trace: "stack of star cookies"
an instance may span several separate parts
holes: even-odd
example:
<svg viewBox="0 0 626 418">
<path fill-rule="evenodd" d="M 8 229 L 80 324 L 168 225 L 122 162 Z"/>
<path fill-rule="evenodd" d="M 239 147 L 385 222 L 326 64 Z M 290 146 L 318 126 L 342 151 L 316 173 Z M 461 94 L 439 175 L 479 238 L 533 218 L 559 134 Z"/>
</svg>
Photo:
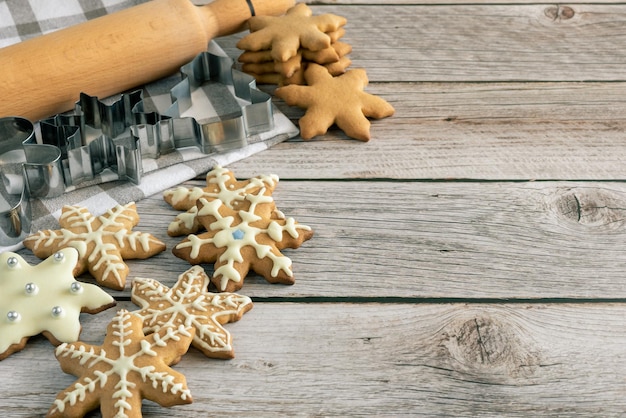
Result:
<svg viewBox="0 0 626 418">
<path fill-rule="evenodd" d="M 305 3 L 299 3 L 288 11 L 284 16 L 275 17 L 269 16 L 255 16 L 249 20 L 250 33 L 238 42 L 237 47 L 244 51 L 238 59 L 242 64 L 242 71 L 254 76 L 258 83 L 283 85 L 296 84 L 305 85 L 304 72 L 310 62 L 325 66 L 332 76 L 342 75 L 351 62 L 347 56 L 352 49 L 349 44 L 339 41 L 345 33 L 343 26 L 347 23 L 345 18 L 332 14 L 313 16 L 311 9 Z"/>
</svg>

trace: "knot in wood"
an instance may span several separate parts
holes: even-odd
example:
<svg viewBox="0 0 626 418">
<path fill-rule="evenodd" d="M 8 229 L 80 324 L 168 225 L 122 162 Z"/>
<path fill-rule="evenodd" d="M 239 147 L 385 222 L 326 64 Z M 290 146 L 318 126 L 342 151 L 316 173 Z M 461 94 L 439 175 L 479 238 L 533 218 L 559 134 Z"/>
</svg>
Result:
<svg viewBox="0 0 626 418">
<path fill-rule="evenodd" d="M 557 5 L 553 6 L 547 7 L 544 11 L 545 16 L 554 21 L 568 20 L 573 18 L 575 16 L 575 12 L 573 8 L 566 6 Z"/>
<path fill-rule="evenodd" d="M 560 218 L 571 224 L 583 225 L 601 232 L 620 229 L 623 227 L 626 219 L 626 195 L 619 192 L 603 188 L 589 187 L 591 188 L 570 188 L 558 191 L 553 203 L 554 209 Z"/>
<path fill-rule="evenodd" d="M 469 317 L 465 315 L 454 319 L 442 330 L 440 346 L 442 359 L 447 363 L 447 367 L 471 375 L 475 378 L 489 382 L 505 383 L 521 377 L 527 378 L 535 373 L 540 363 L 537 352 L 533 347 L 532 339 L 529 333 L 515 321 L 510 321 L 503 316 L 489 312 L 476 312 Z"/>
</svg>

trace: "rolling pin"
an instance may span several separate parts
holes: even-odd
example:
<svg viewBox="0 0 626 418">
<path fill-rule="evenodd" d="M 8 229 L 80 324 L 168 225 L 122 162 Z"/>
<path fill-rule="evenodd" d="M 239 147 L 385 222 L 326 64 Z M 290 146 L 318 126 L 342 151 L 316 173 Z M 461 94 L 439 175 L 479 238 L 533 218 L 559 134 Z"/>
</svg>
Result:
<svg viewBox="0 0 626 418">
<path fill-rule="evenodd" d="M 211 39 L 245 29 L 245 23 L 252 15 L 281 15 L 294 4 L 294 0 L 218 0 L 203 6 L 196 6 L 189 0 L 153 0 L 136 6 L 0 49 L 0 117 L 21 116 L 34 121 L 72 109 L 81 92 L 104 98 L 173 74 L 199 53 L 206 50 Z"/>
</svg>

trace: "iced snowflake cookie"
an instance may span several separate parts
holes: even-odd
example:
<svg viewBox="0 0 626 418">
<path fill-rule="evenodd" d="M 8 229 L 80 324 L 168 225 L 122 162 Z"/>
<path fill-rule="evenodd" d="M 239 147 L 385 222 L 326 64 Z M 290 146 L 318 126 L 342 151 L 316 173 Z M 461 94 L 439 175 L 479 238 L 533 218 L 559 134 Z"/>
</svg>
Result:
<svg viewBox="0 0 626 418">
<path fill-rule="evenodd" d="M 179 215 L 168 227 L 168 236 L 180 236 L 198 232 L 203 227 L 196 218 L 197 210 L 196 203 L 201 197 L 210 201 L 216 199 L 220 200 L 229 207 L 237 210 L 249 208 L 249 202 L 244 199 L 247 194 L 256 192 L 263 187 L 265 195 L 270 196 L 279 180 L 277 175 L 261 175 L 247 180 L 237 181 L 234 175 L 231 171 L 220 166 L 216 167 L 206 174 L 206 188 L 190 188 L 180 187 L 163 192 L 164 200 L 175 209 L 188 211 Z"/>
<path fill-rule="evenodd" d="M 305 241 L 311 238 L 314 233 L 309 226 L 299 224 L 292 218 L 276 219 L 273 215 L 273 202 L 271 198 L 264 195 L 262 189 L 256 194 L 249 194 L 244 198 L 250 202 L 249 209 L 236 211 L 222 204 L 220 200 L 209 201 L 203 198 L 198 201 L 198 219 L 208 232 L 197 235 L 190 235 L 172 250 L 175 255 L 193 264 L 214 263 L 215 269 L 211 280 L 221 292 L 233 292 L 242 288 L 244 279 L 251 269 L 261 275 L 270 283 L 294 284 L 294 279 L 290 260 L 279 251 L 285 248 L 297 248 Z"/>
<path fill-rule="evenodd" d="M 254 16 L 248 20 L 250 34 L 242 38 L 237 44 L 238 49 L 250 51 L 271 50 L 271 57 L 277 61 L 284 62 L 295 56 L 300 48 L 305 48 L 312 51 L 318 51 L 331 46 L 331 38 L 326 32 L 337 31 L 347 23 L 345 18 L 332 14 L 325 14 L 316 16 L 312 16 L 312 11 L 305 3 L 298 3 L 287 11 L 284 16 Z"/>
<path fill-rule="evenodd" d="M 73 247 L 78 250 L 79 259 L 73 274 L 77 276 L 88 270 L 101 285 L 117 290 L 124 289 L 129 269 L 123 259 L 146 259 L 165 250 L 165 244 L 150 234 L 132 231 L 133 227 L 138 224 L 139 218 L 134 202 L 123 206 L 118 205 L 108 211 L 103 215 L 96 217 L 89 213 L 87 209 L 74 206 L 64 206 L 59 221 L 62 229 L 40 231 L 27 237 L 24 241 L 24 245 L 40 258 L 47 257 L 62 248 Z"/>
<path fill-rule="evenodd" d="M 179 276 L 177 283 L 171 289 L 152 279 L 142 278 L 133 279 L 131 300 L 142 308 L 132 313 L 143 319 L 143 329 L 144 333 L 157 332 L 166 326 L 175 327 L 182 325 L 186 327 L 192 327 L 196 330 L 192 345 L 204 353 L 207 357 L 216 358 L 234 358 L 231 334 L 221 325 L 237 321 L 254 306 L 249 297 L 231 293 L 211 293 L 207 291 L 209 280 L 202 267 L 194 266 Z"/>
<path fill-rule="evenodd" d="M 78 258 L 78 252 L 71 247 L 59 251 L 36 266 L 31 266 L 18 254 L 7 252 L 0 254 L 0 329 L 0 360 L 24 348 L 29 337 L 41 333 L 55 345 L 78 340 L 81 329 L 79 318 L 81 312 L 96 313 L 115 305 L 114 299 L 96 285 L 81 283 L 75 280 L 72 272 Z"/>
<path fill-rule="evenodd" d="M 80 417 L 99 406 L 103 417 L 121 417 L 134 418 L 142 416 L 141 407 L 142 399 L 147 399 L 166 407 L 191 403 L 192 397 L 183 375 L 169 367 L 179 361 L 182 355 L 186 353 L 195 333 L 193 328 L 186 328 L 181 325 L 176 328 L 168 327 L 146 337 L 142 331 L 142 319 L 124 310 L 120 310 L 108 325 L 103 345 L 96 346 L 80 342 L 63 344 L 57 347 L 55 354 L 64 372 L 79 377 L 76 382 L 59 393 L 48 413 L 47 417 Z"/>
<path fill-rule="evenodd" d="M 368 79 L 365 70 L 361 69 L 349 70 L 344 74 L 334 78 L 323 65 L 309 64 L 304 74 L 307 86 L 291 85 L 278 88 L 275 92 L 276 96 L 282 98 L 288 105 L 295 105 L 306 109 L 305 114 L 299 121 L 302 139 L 309 139 L 325 133 L 331 125 L 336 124 L 348 136 L 363 141 L 368 141 L 370 137 L 370 124 L 368 117 L 379 119 L 393 115 L 395 109 L 382 98 L 363 92 L 368 83 Z"/>
</svg>

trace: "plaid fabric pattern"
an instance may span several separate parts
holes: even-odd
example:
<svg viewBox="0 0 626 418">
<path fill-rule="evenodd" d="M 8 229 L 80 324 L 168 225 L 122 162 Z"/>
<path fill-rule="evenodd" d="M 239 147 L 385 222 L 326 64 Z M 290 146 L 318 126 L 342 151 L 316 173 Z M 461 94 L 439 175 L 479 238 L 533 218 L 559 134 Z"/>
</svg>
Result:
<svg viewBox="0 0 626 418">
<path fill-rule="evenodd" d="M 237 150 L 207 155 L 194 148 L 184 149 L 162 156 L 158 159 L 143 159 L 144 174 L 140 186 L 120 181 L 104 182 L 115 179 L 115 174 L 105 174 L 96 181 L 78 185 L 75 189 L 55 199 L 32 199 L 33 220 L 32 231 L 58 227 L 57 221 L 62 207 L 67 204 L 85 206 L 94 214 L 99 214 L 111 206 L 136 201 L 167 189 L 206 172 L 218 164 L 223 166 L 254 154 L 297 134 L 297 128 L 281 113 L 274 108 L 275 129 L 248 138 L 248 146 Z M 144 0 L 0 0 L 0 48 L 57 30 L 148 1 Z M 233 96 L 231 89 L 219 84 L 208 85 L 192 93 L 193 105 L 183 116 L 210 119 L 230 114 L 239 109 L 241 101 Z M 173 76 L 142 87 L 147 110 L 164 111 L 170 104 L 169 90 L 180 80 L 180 76 Z M 224 54 L 216 43 L 210 42 L 209 49 L 213 53 Z M 20 245 L 12 247 L 0 247 L 0 252 L 17 249 Z M 195 0 L 196 4 L 207 3 L 203 0 Z"/>
</svg>

